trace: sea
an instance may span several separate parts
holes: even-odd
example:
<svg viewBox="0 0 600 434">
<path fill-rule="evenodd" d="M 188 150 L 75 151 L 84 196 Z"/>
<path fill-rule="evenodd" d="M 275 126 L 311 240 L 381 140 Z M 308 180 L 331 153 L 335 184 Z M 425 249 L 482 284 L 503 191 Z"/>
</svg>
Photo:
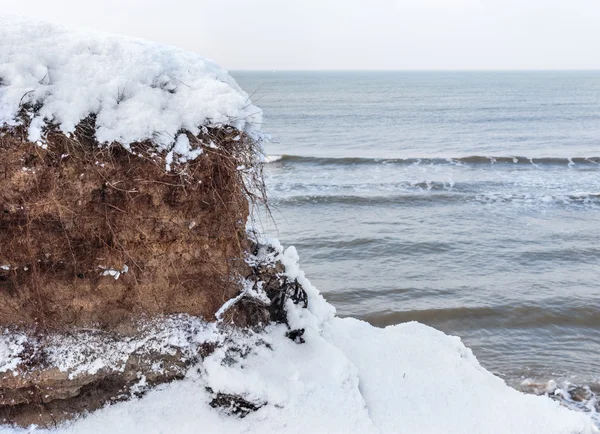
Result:
<svg viewBox="0 0 600 434">
<path fill-rule="evenodd" d="M 484 367 L 517 387 L 525 380 L 600 385 L 600 72 L 232 72 L 235 79 L 264 111 L 262 130 L 272 137 L 265 145 L 268 161 L 264 169 L 272 217 L 261 211 L 255 221 L 267 234 L 297 248 L 307 277 L 337 309 L 338 315 L 355 317 L 381 327 L 415 320 L 461 338 Z"/>
</svg>

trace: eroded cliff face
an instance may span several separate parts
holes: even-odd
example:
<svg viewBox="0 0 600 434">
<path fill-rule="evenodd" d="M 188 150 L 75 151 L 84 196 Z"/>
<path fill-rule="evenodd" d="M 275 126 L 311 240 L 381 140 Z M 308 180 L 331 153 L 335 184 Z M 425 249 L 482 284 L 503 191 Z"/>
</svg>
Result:
<svg viewBox="0 0 600 434">
<path fill-rule="evenodd" d="M 128 150 L 117 144 L 101 148 L 91 137 L 92 126 L 87 120 L 72 138 L 52 131 L 43 147 L 27 140 L 22 129 L 7 130 L 0 138 L 0 310 L 0 326 L 18 325 L 57 329 L 86 326 L 115 329 L 143 315 L 186 313 L 210 320 L 222 304 L 240 291 L 239 277 L 248 274 L 243 258 L 247 247 L 245 228 L 249 207 L 241 166 L 252 145 L 245 136 L 232 128 L 206 130 L 201 137 L 188 136 L 190 143 L 202 153 L 197 159 L 180 164 L 173 160 L 171 170 L 165 170 L 165 156 L 153 152 L 150 144 L 136 143 Z"/>
<path fill-rule="evenodd" d="M 256 329 L 270 323 L 269 300 L 254 300 L 244 292 L 260 286 L 257 269 L 245 261 L 255 248 L 245 229 L 253 190 L 260 194 L 261 180 L 254 141 L 233 127 L 204 128 L 199 136 L 182 133 L 197 157 L 192 160 L 178 160 L 176 154 L 158 153 L 151 143 L 99 145 L 93 138 L 94 125 L 92 117 L 81 123 L 72 137 L 50 129 L 43 144 L 28 141 L 23 128 L 3 129 L 0 141 L 0 325 L 4 330 L 0 351 L 9 352 L 14 363 L 0 367 L 0 423 L 49 426 L 158 384 L 179 378 L 215 346 L 198 335 L 198 330 L 216 325 Z M 227 309 L 218 310 L 231 299 L 237 300 Z"/>
</svg>

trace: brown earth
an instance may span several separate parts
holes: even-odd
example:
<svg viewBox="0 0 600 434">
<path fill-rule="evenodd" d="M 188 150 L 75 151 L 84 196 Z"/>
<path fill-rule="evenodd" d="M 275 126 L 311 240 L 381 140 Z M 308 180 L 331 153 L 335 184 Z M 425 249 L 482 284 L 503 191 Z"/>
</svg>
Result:
<svg viewBox="0 0 600 434">
<path fill-rule="evenodd" d="M 181 313 L 212 321 L 223 303 L 241 293 L 240 277 L 257 279 L 267 271 L 249 267 L 243 259 L 252 246 L 245 229 L 250 206 L 257 194 L 265 198 L 260 168 L 256 163 L 255 141 L 230 127 L 204 129 L 198 137 L 186 132 L 192 146 L 204 151 L 195 161 L 173 164 L 173 171 L 165 172 L 165 153 L 156 154 L 152 143 L 134 143 L 129 151 L 117 143 L 102 147 L 94 140 L 94 117 L 87 118 L 69 138 L 49 125 L 44 146 L 27 141 L 26 126 L 0 130 L 0 313 L 0 327 L 40 337 L 58 336 L 92 328 L 107 333 L 114 342 L 136 336 L 136 322 Z M 184 362 L 177 353 L 132 354 L 123 369 L 105 369 L 96 373 L 71 376 L 46 361 L 43 344 L 33 349 L 26 361 L 13 370 L 0 374 L 0 423 L 50 426 L 119 399 L 126 399 L 142 376 L 150 386 L 179 378 L 190 363 L 203 358 L 202 352 Z M 270 322 L 268 306 L 244 299 L 225 314 L 223 322 L 253 328 Z M 157 363 L 165 368 L 158 373 L 151 367 Z"/>
<path fill-rule="evenodd" d="M 24 127 L 0 132 L 0 302 L 0 326 L 21 325 L 53 330 L 90 325 L 108 329 L 123 327 L 133 318 L 143 315 L 186 313 L 210 320 L 221 305 L 240 291 L 235 277 L 248 273 L 242 257 L 247 247 L 245 224 L 249 212 L 248 192 L 239 166 L 247 163 L 254 150 L 252 140 L 232 128 L 210 129 L 198 137 L 187 134 L 193 146 L 202 146 L 203 154 L 194 161 L 176 166 L 173 172 L 165 172 L 164 155 L 153 155 L 151 143 L 134 143 L 131 153 L 118 144 L 100 148 L 93 138 L 94 124 L 92 117 L 83 122 L 71 138 L 56 131 L 47 132 L 47 149 L 27 141 Z M 117 279 L 110 275 L 103 275 L 106 269 L 123 270 L 126 265 L 129 269 Z M 206 146 L 211 140 L 217 147 Z"/>
</svg>

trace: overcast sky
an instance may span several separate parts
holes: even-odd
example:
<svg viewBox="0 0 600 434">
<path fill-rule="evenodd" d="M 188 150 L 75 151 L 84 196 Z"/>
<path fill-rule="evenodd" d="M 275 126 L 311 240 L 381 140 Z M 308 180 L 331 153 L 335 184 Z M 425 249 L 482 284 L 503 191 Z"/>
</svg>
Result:
<svg viewBox="0 0 600 434">
<path fill-rule="evenodd" d="M 356 70 L 555 69 L 600 69 L 600 0 L 210 0 L 0 0 L 0 12 L 32 16 L 74 27 L 83 27 L 141 37 L 187 48 L 215 60 L 229 70 L 255 69 L 264 70 Z"/>
</svg>

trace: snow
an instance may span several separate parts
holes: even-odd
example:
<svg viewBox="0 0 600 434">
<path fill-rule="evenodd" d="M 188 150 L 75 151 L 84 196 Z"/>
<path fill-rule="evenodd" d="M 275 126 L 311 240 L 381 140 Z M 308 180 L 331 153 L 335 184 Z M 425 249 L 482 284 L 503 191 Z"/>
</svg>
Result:
<svg viewBox="0 0 600 434">
<path fill-rule="evenodd" d="M 548 398 L 523 394 L 506 386 L 504 382 L 481 367 L 470 350 L 463 345 L 459 338 L 451 337 L 424 325 L 414 322 L 393 326 L 378 330 L 363 322 L 349 318 L 335 320 L 327 334 L 332 343 L 342 350 L 360 372 L 361 391 L 369 409 L 369 415 L 381 432 L 418 432 L 415 427 L 426 426 L 425 432 L 454 433 L 559 433 L 592 432 L 589 421 L 585 421 L 585 416 L 567 410 Z M 413 429 L 398 429 L 399 422 Z"/>
<path fill-rule="evenodd" d="M 35 429 L 36 433 L 54 432 L 80 434 L 90 434 L 109 429 L 113 434 L 160 433 L 308 433 L 478 433 L 597 433 L 587 414 L 571 411 L 545 396 L 526 395 L 513 389 L 480 366 L 473 354 L 460 340 L 424 325 L 413 322 L 380 329 L 355 319 L 335 317 L 335 311 L 309 282 L 299 266 L 297 250 L 291 247 L 284 251 L 276 240 L 268 240 L 275 250 L 258 252 L 261 258 L 251 257 L 248 262 L 282 260 L 288 277 L 302 284 L 309 298 L 309 308 L 304 310 L 290 301 L 287 307 L 292 327 L 303 326 L 305 343 L 299 344 L 284 336 L 288 329 L 285 325 L 273 325 L 261 333 L 224 332 L 205 322 L 178 331 L 177 320 L 171 326 L 155 328 L 148 335 L 153 346 L 163 341 L 182 350 L 206 340 L 224 342 L 200 364 L 190 369 L 183 380 L 154 388 L 143 397 L 109 406 L 51 431 Z M 238 395 L 262 408 L 242 418 L 229 414 L 227 409 L 212 408 L 210 403 L 216 392 Z M 89 344 L 109 354 L 99 364 L 120 364 L 129 352 L 128 348 L 102 350 L 102 345 L 91 339 Z M 76 364 L 68 354 L 49 353 L 56 360 L 63 360 L 71 370 Z M 31 431 L 2 426 L 0 433 L 13 434 Z M 139 388 L 144 389 L 145 378 L 140 377 Z M 0 344 L 0 361 L 3 357 L 4 347 Z"/>
<path fill-rule="evenodd" d="M 198 346 L 207 342 L 217 342 L 224 337 L 217 331 L 214 323 L 208 323 L 197 318 L 186 315 L 174 315 L 169 317 L 150 320 L 138 324 L 139 334 L 134 337 L 117 336 L 99 329 L 85 329 L 62 334 L 35 335 L 15 334 L 6 329 L 0 337 L 0 373 L 14 370 L 18 368 L 28 370 L 27 361 L 43 354 L 46 363 L 62 372 L 68 373 L 69 378 L 73 379 L 80 375 L 95 374 L 102 370 L 122 372 L 131 356 L 164 355 L 172 355 L 179 352 L 182 361 L 197 358 Z M 156 366 L 157 373 L 162 370 L 162 366 Z M 25 353 L 26 347 L 31 351 Z"/>
<path fill-rule="evenodd" d="M 17 116 L 22 106 L 40 104 L 40 110 L 30 110 L 29 140 L 44 146 L 44 128 L 48 122 L 54 123 L 66 134 L 73 133 L 81 120 L 92 114 L 96 114 L 96 138 L 101 143 L 119 142 L 128 149 L 132 142 L 151 140 L 159 151 L 171 152 L 186 161 L 197 157 L 201 151 L 191 149 L 187 138 L 181 131 L 186 130 L 197 136 L 203 126 L 230 125 L 258 139 L 262 113 L 228 73 L 211 61 L 191 52 L 138 39 L 65 29 L 55 25 L 12 16 L 0 16 L 0 127 L 14 126 L 19 123 Z"/>
<path fill-rule="evenodd" d="M 102 276 L 111 276 L 116 280 L 118 280 L 121 275 L 122 274 L 127 273 L 129 270 L 129 266 L 125 265 L 119 270 L 117 270 L 113 268 L 108 268 L 104 266 L 97 267 L 103 270 L 100 274 Z"/>
<path fill-rule="evenodd" d="M 24 345 L 27 341 L 26 336 L 21 334 L 15 334 L 5 330 L 4 332 L 0 337 L 0 373 L 4 373 L 16 369 L 18 365 L 22 362 L 20 355 L 25 349 Z"/>
<path fill-rule="evenodd" d="M 258 282 L 258 288 L 254 282 L 246 280 L 241 282 L 242 286 L 242 291 L 236 296 L 225 302 L 215 314 L 215 316 L 218 321 L 222 321 L 222 317 L 226 311 L 232 307 L 243 298 L 248 297 L 256 300 L 260 302 L 265 304 L 269 304 L 270 300 L 262 289 L 262 282 Z"/>
</svg>

